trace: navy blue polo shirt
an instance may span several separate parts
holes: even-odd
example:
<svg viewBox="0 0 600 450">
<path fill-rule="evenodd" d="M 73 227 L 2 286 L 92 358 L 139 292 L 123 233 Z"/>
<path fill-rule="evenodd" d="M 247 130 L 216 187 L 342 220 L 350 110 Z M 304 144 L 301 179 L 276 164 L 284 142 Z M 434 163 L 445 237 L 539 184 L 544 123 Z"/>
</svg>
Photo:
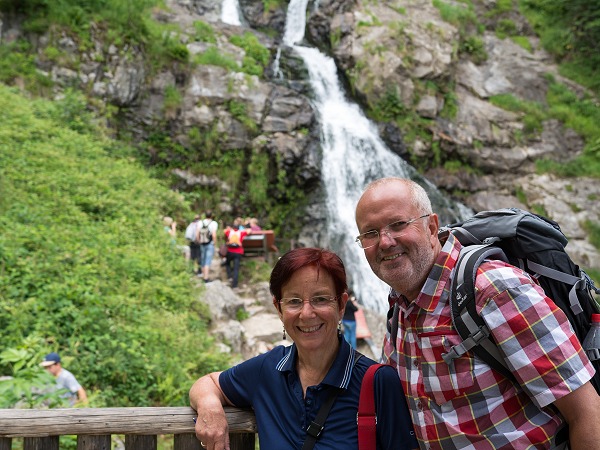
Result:
<svg viewBox="0 0 600 450">
<path fill-rule="evenodd" d="M 296 369 L 297 357 L 296 346 L 279 346 L 266 353 L 246 361 L 223 372 L 218 378 L 222 391 L 236 407 L 252 407 L 255 412 L 261 449 L 301 449 L 306 436 L 306 430 L 333 388 L 342 388 L 324 424 L 324 429 L 316 443 L 314 450 L 358 449 L 357 425 L 356 420 L 361 381 L 368 367 L 376 362 L 363 356 L 355 363 L 355 353 L 345 339 L 340 339 L 340 350 L 330 370 L 319 385 L 308 387 L 305 399 Z M 405 399 L 397 373 L 392 367 L 385 367 L 375 374 L 375 393 L 378 416 L 378 448 L 400 450 L 418 448 Z"/>
</svg>

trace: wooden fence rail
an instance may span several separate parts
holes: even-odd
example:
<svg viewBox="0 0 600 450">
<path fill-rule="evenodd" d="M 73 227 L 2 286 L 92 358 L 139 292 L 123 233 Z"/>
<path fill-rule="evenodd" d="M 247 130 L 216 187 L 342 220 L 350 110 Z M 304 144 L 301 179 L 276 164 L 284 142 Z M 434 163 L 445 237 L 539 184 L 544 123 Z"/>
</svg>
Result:
<svg viewBox="0 0 600 450">
<path fill-rule="evenodd" d="M 12 450 L 12 438 L 23 438 L 23 450 L 59 450 L 59 435 L 77 435 L 77 450 L 111 450 L 111 435 L 125 435 L 125 450 L 157 450 L 157 435 L 174 435 L 174 450 L 201 450 L 200 445 L 194 434 L 194 423 L 195 411 L 188 407 L 134 407 L 132 408 L 83 408 L 34 410 L 36 409 L 0 409 L 0 450 Z M 227 407 L 225 411 L 229 426 L 231 445 L 231 450 L 254 450 L 256 427 L 253 411 Z"/>
</svg>

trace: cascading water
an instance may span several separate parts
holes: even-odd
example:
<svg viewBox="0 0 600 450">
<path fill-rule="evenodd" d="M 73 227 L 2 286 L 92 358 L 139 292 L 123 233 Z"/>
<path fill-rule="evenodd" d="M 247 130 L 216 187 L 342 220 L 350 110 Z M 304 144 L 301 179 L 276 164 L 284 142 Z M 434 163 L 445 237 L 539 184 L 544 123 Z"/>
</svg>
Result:
<svg viewBox="0 0 600 450">
<path fill-rule="evenodd" d="M 327 199 L 327 223 L 328 241 L 319 244 L 329 247 L 342 257 L 348 273 L 351 287 L 366 308 L 382 313 L 388 309 L 386 300 L 389 287 L 375 276 L 368 265 L 363 252 L 354 241 L 358 232 L 354 218 L 355 206 L 366 184 L 381 177 L 392 176 L 415 179 L 426 188 L 435 201 L 437 211 L 444 210 L 445 220 L 462 216 L 458 206 L 454 206 L 437 192 L 436 188 L 417 174 L 416 170 L 388 149 L 378 135 L 376 128 L 363 114 L 357 105 L 346 100 L 338 79 L 336 66 L 333 60 L 316 49 L 298 45 L 304 38 L 308 0 L 291 0 L 288 9 L 283 43 L 293 48 L 303 60 L 308 70 L 314 94 L 313 103 L 321 125 L 322 161 L 322 173 Z"/>
<path fill-rule="evenodd" d="M 227 24 L 240 26 L 241 23 L 238 0 L 223 0 L 222 4 L 221 17 L 221 21 Z"/>
</svg>

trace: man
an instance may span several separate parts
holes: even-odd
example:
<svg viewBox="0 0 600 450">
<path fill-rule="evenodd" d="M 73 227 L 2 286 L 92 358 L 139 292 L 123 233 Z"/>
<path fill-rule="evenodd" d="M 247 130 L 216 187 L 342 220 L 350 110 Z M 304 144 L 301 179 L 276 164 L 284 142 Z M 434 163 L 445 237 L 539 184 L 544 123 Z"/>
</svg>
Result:
<svg viewBox="0 0 600 450">
<path fill-rule="evenodd" d="M 185 237 L 188 243 L 190 251 L 190 258 L 192 262 L 194 272 L 199 276 L 201 275 L 201 268 L 200 264 L 201 258 L 200 259 L 201 253 L 200 244 L 197 240 L 198 238 L 198 234 L 197 230 L 199 222 L 201 218 L 200 215 L 196 215 L 193 220 L 188 225 L 185 232 Z"/>
<path fill-rule="evenodd" d="M 212 211 L 209 210 L 205 212 L 205 219 L 200 222 L 197 228 L 197 233 L 198 235 L 197 240 L 200 244 L 200 264 L 202 272 L 203 282 L 210 282 L 209 275 L 210 264 L 211 264 L 215 249 L 216 235 L 218 227 L 218 223 L 214 220 Z"/>
<path fill-rule="evenodd" d="M 87 395 L 85 390 L 79 383 L 73 374 L 69 371 L 63 368 L 61 364 L 61 359 L 59 355 L 53 352 L 45 356 L 43 361 L 39 364 L 43 367 L 56 378 L 56 384 L 58 389 L 66 389 L 70 392 L 66 395 L 71 405 L 75 404 L 76 402 L 83 403 L 87 403 Z"/>
<path fill-rule="evenodd" d="M 461 245 L 451 234 L 443 244 L 438 239 L 438 216 L 432 212 L 430 201 L 424 189 L 412 181 L 398 178 L 386 178 L 370 183 L 357 203 L 356 220 L 360 235 L 357 239 L 374 273 L 392 287 L 389 298 L 390 306 L 394 307 L 384 344 L 384 360 L 397 368 L 411 411 L 416 433 L 422 448 L 440 449 L 559 448 L 557 436 L 565 421 L 569 427 L 570 449 L 600 449 L 600 398 L 589 381 L 595 372 L 564 315 L 525 272 L 499 261 L 487 261 L 481 265 L 476 277 L 477 309 L 488 326 L 498 347 L 519 383 L 503 377 L 469 352 L 448 365 L 441 356 L 461 340 L 452 326 L 449 303 L 450 283 Z"/>
<path fill-rule="evenodd" d="M 252 234 L 252 229 L 243 229 L 241 225 L 242 219 L 240 218 L 236 218 L 233 223 L 232 227 L 227 227 L 224 231 L 227 243 L 226 269 L 228 278 L 232 280 L 231 287 L 235 289 L 238 287 L 238 281 L 241 259 L 244 253 L 242 243 L 246 236 Z"/>
</svg>

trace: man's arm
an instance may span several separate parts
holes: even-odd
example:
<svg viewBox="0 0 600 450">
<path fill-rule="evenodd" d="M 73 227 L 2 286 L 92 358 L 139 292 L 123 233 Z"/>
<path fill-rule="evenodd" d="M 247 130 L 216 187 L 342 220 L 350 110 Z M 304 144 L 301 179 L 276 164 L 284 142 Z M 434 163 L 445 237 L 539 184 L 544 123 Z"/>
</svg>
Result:
<svg viewBox="0 0 600 450">
<path fill-rule="evenodd" d="M 588 382 L 576 390 L 557 400 L 553 403 L 558 409 L 569 426 L 569 446 L 570 450 L 600 450 L 600 397 L 591 383 Z"/>
<path fill-rule="evenodd" d="M 225 449 L 229 449 L 229 438 L 228 425 L 223 406 L 232 404 L 223 393 L 220 387 L 219 380 L 220 371 L 203 376 L 194 383 L 189 392 L 190 406 L 197 411 L 197 418 L 195 428 L 196 436 L 200 441 L 204 443 L 206 448 Z"/>
<path fill-rule="evenodd" d="M 77 391 L 78 401 L 79 403 L 86 404 L 88 403 L 87 393 L 83 387 L 80 387 Z"/>
</svg>

